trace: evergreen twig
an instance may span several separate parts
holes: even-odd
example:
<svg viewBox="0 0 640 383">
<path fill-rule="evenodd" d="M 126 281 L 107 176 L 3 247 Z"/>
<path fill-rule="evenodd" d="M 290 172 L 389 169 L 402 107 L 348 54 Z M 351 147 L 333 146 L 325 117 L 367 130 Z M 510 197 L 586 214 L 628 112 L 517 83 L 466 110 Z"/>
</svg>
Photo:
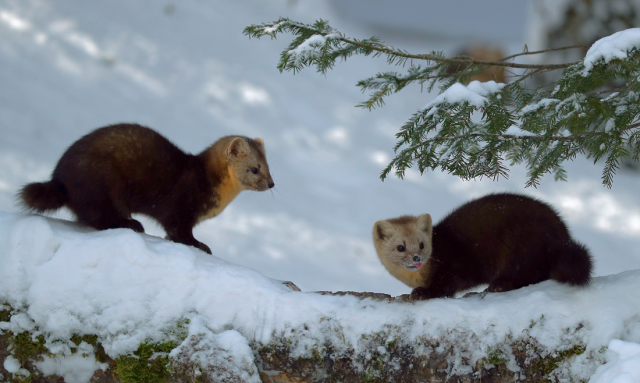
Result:
<svg viewBox="0 0 640 383">
<path fill-rule="evenodd" d="M 375 37 L 362 40 L 346 37 L 323 20 L 305 24 L 282 18 L 276 22 L 249 26 L 243 32 L 251 37 L 276 37 L 277 33 L 291 33 L 296 37 L 282 53 L 278 69 L 296 72 L 312 65 L 323 74 L 339 60 L 345 60 L 354 54 L 384 56 L 390 65 L 406 67 L 405 73 L 391 72 L 379 73 L 356 83 L 364 91 L 371 91 L 369 98 L 358 105 L 369 109 L 384 105 L 384 99 L 415 82 L 429 91 L 438 86 L 442 94 L 425 108 L 417 111 L 400 129 L 396 135 L 398 140 L 394 148 L 396 155 L 380 175 L 383 180 L 391 172 L 402 178 L 408 168 L 416 165 L 420 173 L 438 168 L 465 179 L 509 177 L 505 161 L 512 165 L 525 164 L 527 168 L 526 186 L 537 186 L 544 174 L 552 173 L 557 181 L 568 179 L 562 163 L 580 154 L 596 162 L 604 160 L 602 183 L 610 188 L 622 157 L 640 160 L 640 50 L 632 48 L 625 59 L 613 59 L 607 63 L 601 60 L 587 73 L 583 62 L 552 64 L 525 64 L 508 61 L 522 56 L 583 47 L 572 46 L 513 54 L 494 61 L 479 60 L 466 56 L 447 57 L 441 52 L 414 54 L 388 46 Z M 510 71 L 513 80 L 506 84 L 471 82 L 472 76 L 492 66 L 523 71 Z M 556 87 L 526 88 L 526 80 L 536 75 L 559 69 L 563 70 L 561 78 L 548 84 Z M 455 92 L 475 94 L 473 102 L 463 97 L 452 103 L 443 95 L 455 86 Z M 610 90 L 606 84 L 625 84 Z"/>
</svg>

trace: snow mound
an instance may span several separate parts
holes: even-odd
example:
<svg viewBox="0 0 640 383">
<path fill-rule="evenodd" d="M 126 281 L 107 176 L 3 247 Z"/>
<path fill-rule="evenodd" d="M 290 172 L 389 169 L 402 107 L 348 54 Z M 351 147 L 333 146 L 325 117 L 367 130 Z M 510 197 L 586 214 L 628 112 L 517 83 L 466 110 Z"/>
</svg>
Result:
<svg viewBox="0 0 640 383">
<path fill-rule="evenodd" d="M 587 75 L 598 61 L 602 59 L 606 64 L 614 59 L 626 59 L 628 51 L 634 48 L 640 48 L 640 28 L 630 28 L 602 38 L 596 41 L 587 52 L 584 59 L 584 67 L 583 75 Z"/>
<path fill-rule="evenodd" d="M 63 342 L 75 334 L 95 334 L 111 359 L 135 351 L 139 345 L 164 342 L 177 323 L 189 323 L 187 339 L 181 338 L 171 357 L 193 362 L 201 369 L 218 369 L 217 360 L 233 361 L 224 373 L 257 381 L 257 373 L 250 345 L 265 345 L 288 338 L 291 358 L 308 357 L 318 344 L 334 344 L 336 353 L 363 355 L 382 346 L 370 340 L 382 336 L 387 341 L 416 342 L 412 347 L 426 355 L 435 350 L 419 339 L 437 339 L 441 348 L 450 347 L 449 374 L 466 374 L 475 363 L 497 348 L 510 353 L 505 345 L 515 338 L 535 339 L 537 349 L 550 354 L 579 345 L 586 351 L 557 368 L 558 377 L 587 379 L 606 360 L 603 351 L 612 339 L 640 343 L 640 294 L 640 270 L 595 279 L 589 288 L 582 289 L 547 281 L 514 291 L 457 299 L 440 299 L 411 303 L 377 301 L 349 296 L 329 296 L 294 291 L 256 271 L 235 265 L 191 247 L 125 229 L 94 231 L 74 223 L 31 215 L 0 213 L 0 304 L 7 303 L 14 309 L 10 322 L 0 322 L 0 330 L 25 331 L 45 335 L 48 349 L 57 355 L 71 355 Z M 43 371 L 61 371 L 79 360 L 68 359 L 65 366 L 55 366 L 46 360 L 41 366 Z M 6 370 L 20 369 L 11 358 L 4 361 Z"/>
<path fill-rule="evenodd" d="M 258 371 L 255 365 L 253 353 L 246 339 L 238 332 L 234 330 L 228 330 L 214 335 L 201 321 L 197 320 L 190 325 L 188 337 L 176 348 L 169 355 L 180 365 L 184 365 L 199 369 L 199 371 L 191 373 L 196 376 L 204 370 L 215 376 L 221 381 L 237 381 L 255 383 L 261 383 Z"/>
<path fill-rule="evenodd" d="M 608 363 L 598 368 L 590 380 L 589 383 L 640 383 L 640 344 L 630 343 L 614 339 L 609 344 L 608 348 L 611 355 Z"/>
<path fill-rule="evenodd" d="M 95 371 L 99 369 L 105 370 L 109 367 L 107 363 L 100 363 L 96 361 L 92 346 L 82 342 L 79 346 L 79 352 L 73 355 L 57 357 L 43 356 L 44 360 L 35 363 L 36 367 L 46 376 L 53 375 L 63 376 L 65 383 L 82 383 L 89 382 Z"/>
</svg>

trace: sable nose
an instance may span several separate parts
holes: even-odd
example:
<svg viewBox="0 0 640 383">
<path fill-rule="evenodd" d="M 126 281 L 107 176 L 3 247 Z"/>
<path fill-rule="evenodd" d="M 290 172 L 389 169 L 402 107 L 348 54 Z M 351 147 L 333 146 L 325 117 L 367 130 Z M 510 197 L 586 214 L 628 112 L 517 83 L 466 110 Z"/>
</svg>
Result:
<svg viewBox="0 0 640 383">
<path fill-rule="evenodd" d="M 275 185 L 275 183 L 274 182 L 270 182 L 268 185 L 269 188 L 273 188 Z"/>
<path fill-rule="evenodd" d="M 417 255 L 414 255 L 413 257 L 413 261 L 416 262 L 420 262 L 421 260 L 421 256 Z"/>
</svg>

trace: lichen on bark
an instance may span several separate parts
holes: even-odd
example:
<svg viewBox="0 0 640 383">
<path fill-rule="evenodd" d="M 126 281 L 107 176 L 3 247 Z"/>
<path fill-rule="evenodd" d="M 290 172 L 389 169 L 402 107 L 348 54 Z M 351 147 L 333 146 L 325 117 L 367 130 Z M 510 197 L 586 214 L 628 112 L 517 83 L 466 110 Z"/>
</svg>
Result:
<svg viewBox="0 0 640 383">
<path fill-rule="evenodd" d="M 322 321 L 322 329 L 301 328 L 288 330 L 286 334 L 274 335 L 271 342 L 265 344 L 249 339 L 249 345 L 254 356 L 255 365 L 247 367 L 264 382 L 328 382 L 410 382 L 417 381 L 446 382 L 454 378 L 460 381 L 509 382 L 516 380 L 523 382 L 558 381 L 556 373 L 579 355 L 595 356 L 605 350 L 587 350 L 586 346 L 579 342 L 563 349 L 549 350 L 530 334 L 531 329 L 545 321 L 543 316 L 517 335 L 509 334 L 495 345 L 482 344 L 486 354 L 473 362 L 471 350 L 456 342 L 461 334 L 451 331 L 448 337 L 435 338 L 428 333 L 413 339 L 408 339 L 401 324 L 383 326 L 383 330 L 360 336 L 355 345 L 346 340 L 343 328 L 329 317 Z M 166 342 L 143 344 L 133 353 L 112 359 L 104 352 L 98 336 L 88 334 L 71 336 L 70 343 L 76 346 L 83 342 L 94 346 L 96 360 L 110 365 L 106 371 L 98 370 L 90 381 L 94 383 L 122 382 L 126 383 L 161 382 L 244 383 L 241 375 L 220 373 L 237 370 L 236 366 L 212 365 L 206 368 L 179 353 L 170 354 L 187 336 L 184 330 L 189 321 L 179 321 L 175 330 L 168 333 Z M 44 336 L 36 331 L 14 334 L 6 330 L 0 337 L 0 360 L 4 361 L 11 354 L 31 374 L 28 378 L 9 373 L 0 362 L 0 374 L 11 383 L 62 382 L 59 376 L 44 377 L 36 368 L 34 362 L 49 354 Z M 357 297 L 393 302 L 406 302 L 407 296 L 391 297 L 384 294 L 366 293 L 354 293 Z M 302 338 L 307 338 L 311 331 L 324 337 L 310 346 L 300 347 Z M 4 306 L 0 316 L 4 322 L 10 320 L 11 310 Z M 583 323 L 576 328 L 564 329 L 570 336 L 582 329 Z M 469 334 L 480 342 L 481 335 Z M 352 295 L 347 292 L 334 293 L 323 294 Z M 193 345 L 199 342 L 197 336 L 192 338 Z"/>
</svg>

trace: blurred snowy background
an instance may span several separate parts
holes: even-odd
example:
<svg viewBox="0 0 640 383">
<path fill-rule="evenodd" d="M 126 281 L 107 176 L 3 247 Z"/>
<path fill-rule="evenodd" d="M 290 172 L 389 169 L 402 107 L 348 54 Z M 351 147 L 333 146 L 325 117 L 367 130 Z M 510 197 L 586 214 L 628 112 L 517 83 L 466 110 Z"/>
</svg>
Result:
<svg viewBox="0 0 640 383">
<path fill-rule="evenodd" d="M 24 183 L 48 179 L 59 157 L 72 142 L 96 127 L 119 122 L 135 122 L 152 127 L 187 151 L 197 153 L 223 135 L 238 134 L 264 138 L 277 191 L 272 193 L 243 192 L 221 215 L 196 227 L 195 237 L 209 245 L 216 257 L 257 270 L 271 278 L 294 281 L 302 290 L 356 290 L 403 294 L 411 290 L 389 275 L 376 257 L 369 234 L 375 221 L 404 214 L 431 213 L 436 221 L 467 199 L 496 191 L 522 192 L 539 197 L 553 204 L 565 218 L 574 236 L 593 251 L 598 276 L 640 268 L 640 201 L 637 196 L 640 185 L 638 173 L 620 170 L 610 191 L 600 184 L 601 165 L 579 158 L 567 165 L 569 182 L 559 184 L 547 176 L 538 189 L 524 189 L 525 168 L 513 168 L 509 180 L 464 182 L 440 171 L 420 175 L 414 170 L 402 181 L 392 176 L 382 183 L 378 174 L 393 156 L 394 134 L 400 125 L 435 96 L 411 87 L 390 98 L 385 107 L 370 112 L 354 106 L 366 98 L 355 85 L 357 81 L 389 68 L 383 59 L 354 57 L 323 76 L 311 70 L 280 74 L 276 68 L 280 52 L 290 41 L 285 35 L 275 40 L 250 40 L 241 33 L 246 26 L 287 17 L 306 23 L 322 18 L 349 36 L 363 38 L 376 35 L 391 44 L 418 52 L 441 50 L 453 55 L 475 43 L 502 50 L 506 54 L 521 52 L 525 43 L 530 51 L 543 48 L 563 30 L 570 4 L 584 1 L 439 1 L 239 0 L 129 1 L 89 2 L 77 0 L 1 0 L 0 5 L 0 211 L 16 211 L 15 194 Z M 598 3 L 620 6 L 595 11 L 597 16 L 619 11 L 629 16 L 624 6 L 637 1 L 617 0 Z M 165 236 L 161 229 L 150 220 L 142 220 L 148 234 Z M 576 31 L 586 41 L 595 28 Z M 610 28 L 624 29 L 629 26 L 619 22 Z M 71 215 L 63 212 L 56 216 L 67 220 Z M 634 14 L 628 23 L 634 24 L 638 15 Z"/>
</svg>

